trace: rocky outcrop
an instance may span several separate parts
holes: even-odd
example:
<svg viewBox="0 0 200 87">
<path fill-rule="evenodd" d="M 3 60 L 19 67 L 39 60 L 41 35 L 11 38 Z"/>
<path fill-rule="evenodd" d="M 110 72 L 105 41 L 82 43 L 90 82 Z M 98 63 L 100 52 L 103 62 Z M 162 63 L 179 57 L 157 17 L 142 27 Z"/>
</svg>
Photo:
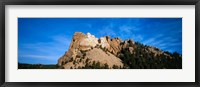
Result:
<svg viewBox="0 0 200 87">
<path fill-rule="evenodd" d="M 101 37 L 99 40 L 99 45 L 103 48 L 110 48 L 110 44 L 108 42 L 108 37 Z"/>
<path fill-rule="evenodd" d="M 119 38 L 112 38 L 112 39 L 108 36 L 97 38 L 93 35 L 89 33 L 85 34 L 80 32 L 75 32 L 73 37 L 69 48 L 67 52 L 61 57 L 60 57 L 58 61 L 58 65 L 63 67 L 67 69 L 72 68 L 72 69 L 77 68 L 123 68 L 129 68 L 131 67 L 126 65 L 128 64 L 131 65 L 132 63 L 128 61 L 129 62 L 126 61 L 127 59 L 132 61 L 133 62 L 132 60 L 134 60 L 135 63 L 136 59 L 138 61 L 137 57 L 138 58 L 143 58 L 141 61 L 145 62 L 142 60 L 149 58 L 172 58 L 171 54 L 164 52 L 161 50 L 155 47 L 143 45 L 132 40 L 126 40 L 124 41 Z M 135 58 L 131 60 L 130 57 Z M 126 64 L 124 64 L 124 60 L 125 60 Z M 130 66 L 133 67 L 135 66 Z M 137 68 L 139 67 L 134 67 Z"/>
<path fill-rule="evenodd" d="M 119 59 L 121 58 L 116 57 L 116 56 L 109 52 L 106 52 L 98 48 L 95 48 L 87 52 L 86 57 L 87 58 L 91 61 L 96 61 L 100 62 L 100 65 L 101 63 L 103 67 L 103 64 L 108 64 L 109 68 L 112 68 L 113 65 L 120 66 L 118 67 L 123 67 L 123 64 L 121 60 Z"/>
<path fill-rule="evenodd" d="M 78 56 L 79 58 L 83 58 L 83 56 L 88 58 L 92 61 L 98 61 L 102 64 L 106 63 L 110 66 L 116 65 L 120 67 L 124 66 L 123 65 L 120 59 L 116 57 L 117 53 L 119 53 L 121 49 L 121 46 L 122 40 L 118 38 L 110 39 L 110 37 L 108 36 L 102 37 L 99 39 L 89 33 L 86 34 L 86 35 L 80 32 L 75 32 L 74 37 L 73 35 L 72 41 L 70 45 L 69 49 L 63 56 L 59 58 L 58 63 L 59 66 L 64 66 L 64 68 L 74 68 L 81 67 L 85 66 L 86 59 L 81 59 L 82 62 L 79 62 L 79 64 L 74 64 L 71 62 L 76 61 L 80 61 L 80 59 L 77 60 Z M 105 51 L 106 48 L 106 53 Z M 99 49 L 96 49 L 97 48 Z"/>
<path fill-rule="evenodd" d="M 63 66 L 65 68 L 77 68 L 86 66 L 86 63 L 89 64 L 92 62 L 100 62 L 100 66 L 101 65 L 107 64 L 111 69 L 113 65 L 114 66 L 123 67 L 123 63 L 122 62 L 118 56 L 122 49 L 128 48 L 128 50 L 132 53 L 133 53 L 135 45 L 135 43 L 133 40 L 129 40 L 123 41 L 119 38 L 112 38 L 112 39 L 108 36 L 102 37 L 98 39 L 93 35 L 89 33 L 85 34 L 84 34 L 80 32 L 75 32 L 70 45 L 69 49 L 63 56 L 59 58 L 58 63 L 59 66 Z"/>
<path fill-rule="evenodd" d="M 73 37 L 68 51 L 66 52 L 65 53 L 62 57 L 60 57 L 58 61 L 58 65 L 61 66 L 65 64 L 66 61 L 67 63 L 70 59 L 74 58 L 74 54 L 75 55 L 77 50 L 85 49 L 89 48 L 87 47 L 81 46 L 80 43 L 85 37 L 86 39 L 86 35 L 82 34 L 84 33 L 79 32 L 75 32 Z"/>
<path fill-rule="evenodd" d="M 82 39 L 81 38 L 80 45 L 81 49 L 79 50 L 87 50 L 91 48 L 91 47 L 95 47 L 98 43 L 98 38 L 97 38 L 93 35 L 92 35 L 89 33 L 86 34 L 88 35 L 84 35 L 86 36 Z"/>
<path fill-rule="evenodd" d="M 116 55 L 117 55 L 117 52 L 118 54 L 121 50 L 121 46 L 122 40 L 118 38 L 114 38 L 110 40 L 109 39 L 110 48 L 108 50 L 112 53 Z"/>
<path fill-rule="evenodd" d="M 115 55 L 117 55 L 117 52 L 118 54 L 121 50 L 121 46 L 122 40 L 118 38 L 109 39 L 111 38 L 108 36 L 100 38 L 100 44 L 103 48 L 106 47 L 104 48 L 109 49 L 107 50 Z"/>
</svg>

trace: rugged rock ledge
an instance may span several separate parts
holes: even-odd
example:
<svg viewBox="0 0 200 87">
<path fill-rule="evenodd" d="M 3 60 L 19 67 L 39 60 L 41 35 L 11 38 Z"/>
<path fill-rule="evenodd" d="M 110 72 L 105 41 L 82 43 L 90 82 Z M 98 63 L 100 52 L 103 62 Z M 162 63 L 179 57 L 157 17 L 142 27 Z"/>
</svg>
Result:
<svg viewBox="0 0 200 87">
<path fill-rule="evenodd" d="M 75 32 L 71 42 L 70 46 L 68 50 L 63 56 L 59 58 L 58 63 L 58 65 L 68 69 L 70 68 L 74 69 L 75 68 L 86 68 L 90 67 L 95 68 L 129 68 L 131 67 L 127 65 L 134 65 L 130 62 L 131 63 L 124 61 L 124 56 L 128 57 L 130 56 L 135 57 L 133 58 L 137 60 L 129 59 L 130 60 L 136 61 L 138 60 L 137 57 L 143 57 L 147 55 L 147 57 L 154 57 L 163 56 L 166 58 L 172 58 L 171 54 L 164 52 L 161 50 L 155 47 L 149 46 L 144 46 L 134 42 L 133 40 L 127 40 L 123 41 L 119 38 L 112 38 L 112 39 L 108 36 L 97 38 L 93 35 L 89 33 L 85 34 L 80 32 Z M 138 53 L 139 51 L 144 52 L 144 55 L 138 55 Z M 129 53 L 128 56 L 127 55 L 127 53 Z"/>
</svg>

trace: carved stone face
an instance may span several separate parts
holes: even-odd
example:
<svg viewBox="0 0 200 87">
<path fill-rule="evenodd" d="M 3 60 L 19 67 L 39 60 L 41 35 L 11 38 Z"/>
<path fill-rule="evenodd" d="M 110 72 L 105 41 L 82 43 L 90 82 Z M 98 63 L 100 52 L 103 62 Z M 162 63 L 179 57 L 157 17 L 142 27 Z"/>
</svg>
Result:
<svg viewBox="0 0 200 87">
<path fill-rule="evenodd" d="M 95 47 L 98 43 L 98 38 L 97 38 L 93 35 L 92 35 L 89 33 L 88 32 L 86 38 L 83 38 L 80 42 L 80 46 L 87 47 L 92 48 L 90 47 Z"/>
</svg>

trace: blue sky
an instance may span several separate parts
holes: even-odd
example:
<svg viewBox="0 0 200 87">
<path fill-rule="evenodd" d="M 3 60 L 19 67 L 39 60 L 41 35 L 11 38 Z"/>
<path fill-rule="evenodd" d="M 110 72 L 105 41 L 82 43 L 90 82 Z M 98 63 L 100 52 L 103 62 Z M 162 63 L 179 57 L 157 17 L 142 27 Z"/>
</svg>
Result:
<svg viewBox="0 0 200 87">
<path fill-rule="evenodd" d="M 123 40 L 132 39 L 136 41 L 140 42 L 146 45 L 154 46 L 161 49 L 165 51 L 182 53 L 182 18 L 18 18 L 18 62 L 23 63 L 29 63 L 34 64 L 38 63 L 45 64 L 56 64 L 58 59 L 68 50 L 71 40 L 73 36 L 74 32 L 81 32 L 85 33 L 89 32 L 99 38 L 100 37 L 109 35 L 111 38 L 118 37 Z"/>
</svg>

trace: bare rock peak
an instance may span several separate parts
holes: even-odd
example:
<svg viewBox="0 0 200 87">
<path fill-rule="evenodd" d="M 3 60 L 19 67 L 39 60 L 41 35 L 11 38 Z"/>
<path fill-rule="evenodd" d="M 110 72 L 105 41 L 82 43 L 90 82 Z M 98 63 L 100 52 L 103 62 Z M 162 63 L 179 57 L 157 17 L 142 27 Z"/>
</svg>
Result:
<svg viewBox="0 0 200 87">
<path fill-rule="evenodd" d="M 125 54 L 121 53 L 124 52 L 128 51 L 132 55 L 139 53 L 137 47 L 143 47 L 138 45 L 141 45 L 134 42 L 134 40 L 130 39 L 124 41 L 121 39 L 117 37 L 111 39 L 110 36 L 106 36 L 98 38 L 93 35 L 90 33 L 89 32 L 85 34 L 81 32 L 75 32 L 71 42 L 70 47 L 63 56 L 59 58 L 58 63 L 59 66 L 63 66 L 65 68 L 86 68 L 89 66 L 94 66 L 98 65 L 99 67 L 102 66 L 108 68 L 113 68 L 112 66 L 114 66 L 114 68 L 119 67 L 124 67 L 124 65 L 121 59 L 120 58 Z M 152 53 L 154 56 L 161 55 L 164 53 L 165 52 L 163 52 L 157 48 L 149 46 L 145 46 L 147 47 L 141 48 L 140 49 L 144 52 Z M 170 57 L 172 57 L 171 56 L 165 53 L 164 55 Z M 126 66 L 125 68 L 130 68 Z"/>
</svg>

